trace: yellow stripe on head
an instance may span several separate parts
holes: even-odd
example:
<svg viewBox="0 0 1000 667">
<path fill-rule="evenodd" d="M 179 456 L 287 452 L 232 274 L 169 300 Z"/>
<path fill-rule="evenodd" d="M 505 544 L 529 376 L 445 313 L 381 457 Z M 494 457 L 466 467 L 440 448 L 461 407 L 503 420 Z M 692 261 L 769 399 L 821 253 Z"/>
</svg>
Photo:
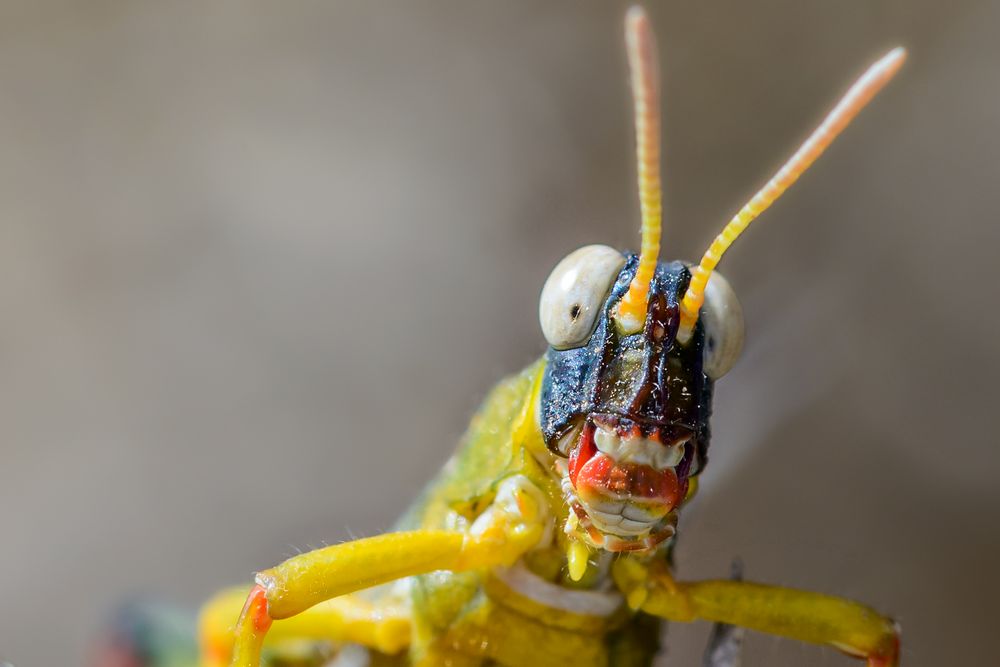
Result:
<svg viewBox="0 0 1000 667">
<path fill-rule="evenodd" d="M 751 223 L 776 200 L 804 173 L 866 104 L 887 84 L 900 68 L 906 56 L 905 49 L 895 48 L 869 68 L 854 84 L 818 127 L 776 174 L 731 220 L 713 242 L 697 267 L 693 269 L 691 281 L 681 303 L 681 320 L 678 338 L 683 343 L 689 339 L 704 300 L 705 287 L 711 274 L 726 251 Z"/>
<path fill-rule="evenodd" d="M 631 7 L 626 16 L 626 42 L 633 94 L 636 137 L 639 192 L 642 222 L 642 237 L 639 264 L 628 291 L 619 304 L 617 319 L 622 330 L 627 333 L 635 333 L 642 330 L 646 317 L 649 286 L 655 271 L 659 253 L 662 213 L 660 174 L 660 111 L 656 45 L 648 17 L 642 7 Z"/>
</svg>

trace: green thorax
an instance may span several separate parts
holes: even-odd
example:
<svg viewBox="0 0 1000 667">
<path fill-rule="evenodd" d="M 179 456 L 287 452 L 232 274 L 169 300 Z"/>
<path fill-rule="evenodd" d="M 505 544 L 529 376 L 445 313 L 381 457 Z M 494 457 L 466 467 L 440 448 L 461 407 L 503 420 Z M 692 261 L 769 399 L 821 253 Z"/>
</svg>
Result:
<svg viewBox="0 0 1000 667">
<path fill-rule="evenodd" d="M 629 613 L 624 606 L 604 608 L 600 614 L 577 613 L 542 604 L 510 587 L 506 573 L 453 573 L 444 571 L 413 578 L 410 588 L 414 618 L 413 657 L 434 662 L 461 664 L 468 656 L 475 665 L 480 657 L 505 665 L 570 664 L 582 667 L 648 665 L 657 648 L 657 621 Z M 567 539 L 561 530 L 569 511 L 563 499 L 558 475 L 551 467 L 551 457 L 542 440 L 536 413 L 539 388 L 545 361 L 541 360 L 496 385 L 473 419 L 456 452 L 399 522 L 397 529 L 430 528 L 463 529 L 491 503 L 502 480 L 513 475 L 525 475 L 547 496 L 555 527 L 551 544 L 527 554 L 517 566 L 523 576 L 539 578 L 549 591 L 572 590 L 595 597 L 614 598 L 618 593 L 607 589 L 608 554 L 594 554 L 584 577 L 577 583 L 569 578 L 566 567 Z"/>
</svg>

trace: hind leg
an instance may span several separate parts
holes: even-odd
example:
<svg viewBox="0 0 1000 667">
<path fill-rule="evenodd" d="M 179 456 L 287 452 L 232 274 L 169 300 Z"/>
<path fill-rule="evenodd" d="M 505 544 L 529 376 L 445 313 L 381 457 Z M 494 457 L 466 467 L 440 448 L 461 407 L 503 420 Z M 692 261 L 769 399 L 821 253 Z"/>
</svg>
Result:
<svg viewBox="0 0 1000 667">
<path fill-rule="evenodd" d="M 373 602 L 356 595 L 347 595 L 321 603 L 294 617 L 274 622 L 267 640 L 268 646 L 295 640 L 316 640 L 359 644 L 385 654 L 394 654 L 408 647 L 410 636 L 410 621 L 407 609 L 398 601 L 387 596 L 384 601 Z M 234 588 L 222 592 L 205 605 L 199 617 L 199 640 L 203 666 L 208 667 L 221 667 L 230 663 L 235 635 L 234 626 L 247 598 L 247 588 Z"/>
</svg>

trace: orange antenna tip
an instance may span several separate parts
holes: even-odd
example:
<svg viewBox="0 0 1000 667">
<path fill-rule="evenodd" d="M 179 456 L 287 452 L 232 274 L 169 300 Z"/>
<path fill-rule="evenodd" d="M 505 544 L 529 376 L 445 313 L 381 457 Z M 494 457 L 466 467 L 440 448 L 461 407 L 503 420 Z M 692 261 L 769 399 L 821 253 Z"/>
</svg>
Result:
<svg viewBox="0 0 1000 667">
<path fill-rule="evenodd" d="M 638 268 L 628 290 L 620 302 L 617 315 L 619 325 L 626 334 L 641 331 L 646 319 L 649 286 L 655 272 L 659 251 L 662 221 L 662 209 L 660 175 L 660 107 L 656 44 L 649 18 L 643 8 L 634 5 L 627 12 L 625 23 L 626 46 L 631 75 L 635 122 L 639 193 L 642 222 L 642 238 Z"/>
<path fill-rule="evenodd" d="M 692 278 L 680 305 L 681 319 L 678 337 L 682 343 L 689 339 L 704 300 L 704 291 L 711 273 L 731 245 L 759 215 L 768 208 L 804 173 L 860 111 L 894 76 L 906 59 L 906 50 L 898 46 L 873 64 L 853 85 L 818 127 L 766 185 L 737 213 L 716 238 L 705 253 L 699 265 L 692 270 Z"/>
</svg>

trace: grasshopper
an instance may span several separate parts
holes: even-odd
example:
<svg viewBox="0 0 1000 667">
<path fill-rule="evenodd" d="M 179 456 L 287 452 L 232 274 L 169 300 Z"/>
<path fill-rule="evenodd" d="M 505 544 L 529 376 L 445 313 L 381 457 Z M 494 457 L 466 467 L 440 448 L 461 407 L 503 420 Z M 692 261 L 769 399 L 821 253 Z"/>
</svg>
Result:
<svg viewBox="0 0 1000 667">
<path fill-rule="evenodd" d="M 743 312 L 729 283 L 714 269 L 729 247 L 811 164 L 899 69 L 906 55 L 898 47 L 871 66 L 774 177 L 728 223 L 697 264 L 658 261 L 661 230 L 659 98 L 654 37 L 644 10 L 632 7 L 626 15 L 626 41 L 634 103 L 641 224 L 641 251 L 635 255 L 597 244 L 574 251 L 556 266 L 540 293 L 540 325 L 548 346 L 543 358 L 499 384 L 485 400 L 452 458 L 391 532 L 306 552 L 257 574 L 254 586 L 220 593 L 204 607 L 198 624 L 202 665 L 256 667 L 262 664 L 334 664 L 486 666 L 569 665 L 588 667 L 651 665 L 659 649 L 661 624 L 702 620 L 833 647 L 874 667 L 898 665 L 899 629 L 891 619 L 860 603 L 823 594 L 727 579 L 689 582 L 674 580 L 671 562 L 679 511 L 694 495 L 706 464 L 713 385 L 737 362 L 743 343 Z"/>
</svg>

